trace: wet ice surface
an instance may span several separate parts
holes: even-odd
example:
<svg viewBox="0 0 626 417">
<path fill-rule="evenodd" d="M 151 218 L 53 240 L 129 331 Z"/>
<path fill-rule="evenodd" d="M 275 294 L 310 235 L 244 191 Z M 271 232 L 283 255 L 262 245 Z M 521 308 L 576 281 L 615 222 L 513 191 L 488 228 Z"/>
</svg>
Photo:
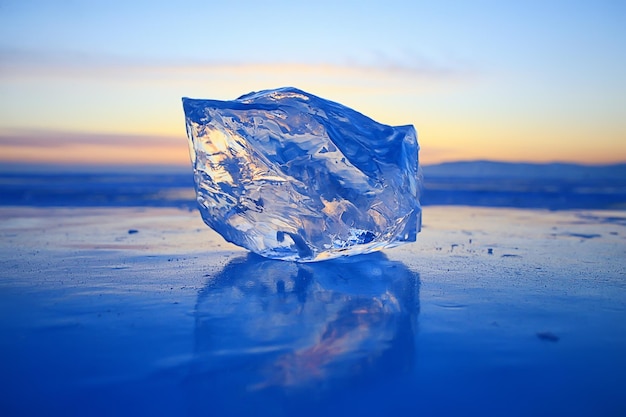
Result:
<svg viewBox="0 0 626 417">
<path fill-rule="evenodd" d="M 0 352 L 2 359 L 0 410 L 1 415 L 380 415 L 625 415 L 626 283 L 626 213 L 605 211 L 546 211 L 427 206 L 423 233 L 416 243 L 369 255 L 306 265 L 262 259 L 226 243 L 202 224 L 196 212 L 168 209 L 0 209 Z"/>
</svg>

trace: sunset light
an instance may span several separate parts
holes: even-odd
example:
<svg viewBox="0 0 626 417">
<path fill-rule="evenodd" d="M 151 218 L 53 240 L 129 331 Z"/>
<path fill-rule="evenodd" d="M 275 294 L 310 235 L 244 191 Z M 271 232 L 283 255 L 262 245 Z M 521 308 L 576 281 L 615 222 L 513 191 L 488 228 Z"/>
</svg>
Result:
<svg viewBox="0 0 626 417">
<path fill-rule="evenodd" d="M 211 14 L 218 18 L 191 37 L 187 32 L 186 10 L 201 4 L 150 7 L 145 19 L 139 2 L 79 3 L 74 7 L 37 2 L 10 2 L 2 5 L 0 24 L 0 162 L 100 163 L 105 164 L 151 163 L 186 164 L 187 149 L 181 102 L 181 96 L 230 100 L 249 92 L 290 85 L 350 106 L 382 123 L 393 125 L 413 124 L 418 131 L 423 163 L 477 159 L 544 162 L 561 161 L 594 164 L 626 161 L 626 120 L 618 109 L 626 108 L 626 55 L 622 44 L 625 26 L 618 22 L 624 11 L 617 3 L 582 3 L 564 8 L 541 5 L 541 13 L 526 4 L 504 6 L 497 2 L 474 10 L 467 5 L 380 4 L 358 11 L 333 3 L 333 14 L 320 14 L 317 6 L 298 5 L 270 10 L 251 2 L 244 16 L 225 3 L 211 5 Z M 265 16 L 275 22 L 251 37 L 249 30 Z M 48 137 L 45 152 L 37 148 Z M 71 147 L 63 135 L 72 136 Z M 150 146 L 152 136 L 160 145 Z"/>
</svg>

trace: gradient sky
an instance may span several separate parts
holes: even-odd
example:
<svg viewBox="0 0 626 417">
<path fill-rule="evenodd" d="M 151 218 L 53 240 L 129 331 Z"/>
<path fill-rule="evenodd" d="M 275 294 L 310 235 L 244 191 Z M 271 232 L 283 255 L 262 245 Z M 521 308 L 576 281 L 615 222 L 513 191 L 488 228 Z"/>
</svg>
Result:
<svg viewBox="0 0 626 417">
<path fill-rule="evenodd" d="M 36 1 L 0 0 L 0 162 L 189 164 L 181 97 L 232 99 L 252 91 L 291 85 L 349 106 L 385 124 L 414 124 L 418 131 L 423 164 L 455 160 L 487 159 L 512 161 L 606 163 L 626 161 L 626 1 L 602 1 L 330 1 Z"/>
</svg>

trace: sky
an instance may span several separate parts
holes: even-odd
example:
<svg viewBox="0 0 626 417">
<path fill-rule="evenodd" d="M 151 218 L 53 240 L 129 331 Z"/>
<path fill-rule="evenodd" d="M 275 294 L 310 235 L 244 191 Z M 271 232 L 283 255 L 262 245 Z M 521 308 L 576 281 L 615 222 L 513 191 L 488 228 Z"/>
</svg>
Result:
<svg viewBox="0 0 626 417">
<path fill-rule="evenodd" d="M 189 164 L 181 97 L 231 100 L 252 91 L 291 86 L 346 105 L 382 123 L 393 125 L 413 124 L 418 132 L 421 164 L 461 160 L 489 160 L 539 162 L 573 162 L 591 164 L 626 162 L 626 2 L 620 0 L 570 1 L 366 1 L 271 1 L 62 1 L 0 0 L 0 164 L 20 162 L 74 164 Z"/>
</svg>

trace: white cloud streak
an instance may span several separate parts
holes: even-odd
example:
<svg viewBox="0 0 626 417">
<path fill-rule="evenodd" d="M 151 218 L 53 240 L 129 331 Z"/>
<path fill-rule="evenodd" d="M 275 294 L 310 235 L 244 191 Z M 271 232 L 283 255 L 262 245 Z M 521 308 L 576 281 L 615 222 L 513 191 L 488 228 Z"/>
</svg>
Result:
<svg viewBox="0 0 626 417">
<path fill-rule="evenodd" d="M 344 79 L 363 78 L 418 80 L 433 82 L 461 82 L 475 79 L 479 72 L 464 64 L 439 64 L 417 57 L 395 59 L 388 57 L 357 61 L 348 59 L 343 62 L 308 62 L 288 61 L 257 62 L 234 61 L 230 62 L 210 61 L 193 61 L 175 63 L 164 61 L 135 60 L 114 56 L 95 56 L 83 53 L 42 51 L 5 48 L 0 48 L 0 82 L 31 78 L 52 80 L 73 78 L 102 79 L 124 81 L 132 81 L 138 79 L 174 79 L 178 77 L 201 77 L 213 74 L 228 74 L 232 76 L 261 76 L 293 74 Z"/>
</svg>

